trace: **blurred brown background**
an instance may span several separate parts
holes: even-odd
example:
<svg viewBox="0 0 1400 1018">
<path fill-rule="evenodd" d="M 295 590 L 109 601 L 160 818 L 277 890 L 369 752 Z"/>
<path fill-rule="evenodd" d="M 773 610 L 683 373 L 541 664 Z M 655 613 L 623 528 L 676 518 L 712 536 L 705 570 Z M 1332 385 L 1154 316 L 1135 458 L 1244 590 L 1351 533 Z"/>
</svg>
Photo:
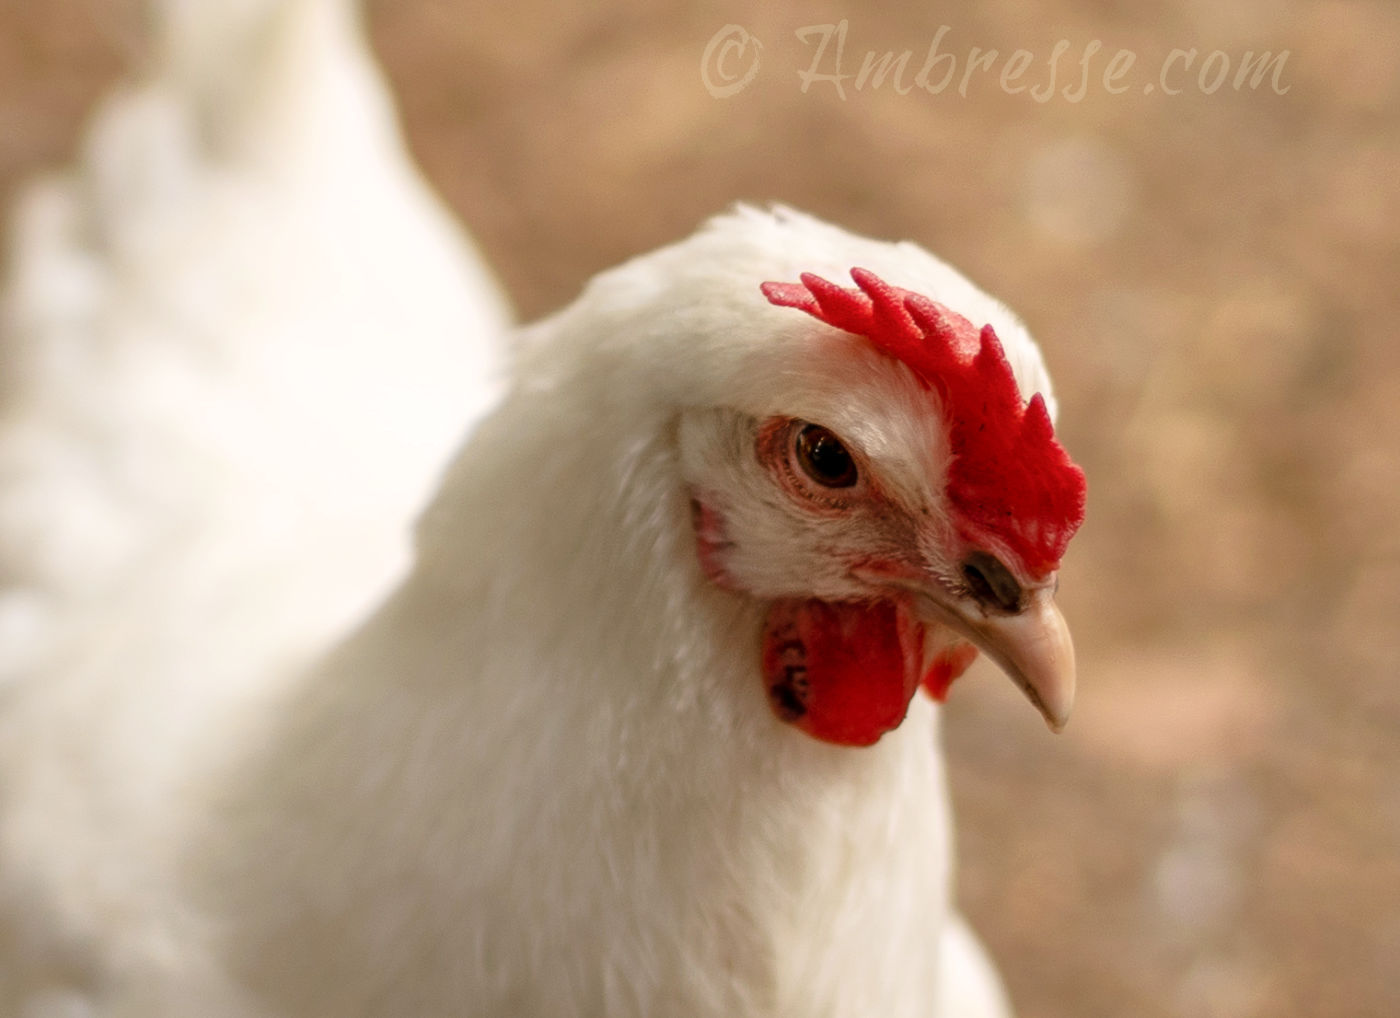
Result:
<svg viewBox="0 0 1400 1018">
<path fill-rule="evenodd" d="M 368 22 L 401 100 L 411 140 L 429 175 L 472 228 L 527 318 L 566 302 L 593 271 L 677 237 L 734 199 L 782 200 L 862 232 L 922 241 L 1018 309 L 1038 335 L 1059 385 L 1063 438 L 1090 475 L 1090 520 L 1069 554 L 1061 594 L 1081 651 L 1081 705 L 1066 735 L 1050 738 L 1007 683 L 978 670 L 956 688 L 946 728 L 960 822 L 960 896 L 999 961 L 1024 1018 L 1332 1018 L 1400 1015 L 1400 631 L 1400 7 L 1387 2 L 1056 0 L 1034 5 L 738 4 L 631 0 L 587 12 L 534 0 L 371 0 Z M 130 0 L 0 0 L 0 198 L 31 174 L 72 154 L 84 115 L 107 82 L 142 59 L 141 27 Z M 943 95 L 873 84 L 799 83 L 815 52 L 794 31 L 849 18 L 842 70 L 855 76 L 867 51 L 912 50 L 908 87 L 940 25 L 957 74 Z M 1084 98 L 1006 93 L 996 79 L 1013 49 L 1035 54 L 1022 82 L 1045 91 L 1050 53 L 1065 39 L 1056 88 L 1078 88 L 1079 58 L 1100 39 Z M 757 77 L 730 98 L 712 98 L 700 74 L 706 43 L 731 22 L 761 41 L 710 69 L 712 86 L 760 59 Z M 1287 53 L 1277 77 L 1232 87 L 1246 52 Z M 1000 51 L 995 68 L 956 92 L 972 46 Z M 1137 55 L 1115 96 L 1102 87 L 1102 71 L 1119 48 Z M 1157 72 L 1173 49 L 1198 50 L 1189 69 L 1179 57 L 1163 87 Z"/>
</svg>

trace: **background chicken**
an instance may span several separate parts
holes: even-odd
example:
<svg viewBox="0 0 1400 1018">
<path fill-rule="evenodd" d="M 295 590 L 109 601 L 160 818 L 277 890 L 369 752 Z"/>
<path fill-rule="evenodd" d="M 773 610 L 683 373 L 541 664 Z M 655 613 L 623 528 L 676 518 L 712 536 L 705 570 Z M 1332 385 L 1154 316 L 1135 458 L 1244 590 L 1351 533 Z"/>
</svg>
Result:
<svg viewBox="0 0 1400 1018">
<path fill-rule="evenodd" d="M 327 629 L 340 626 L 404 559 L 403 533 L 462 426 L 492 397 L 497 340 L 507 318 L 505 299 L 403 152 L 389 99 L 360 39 L 353 5 L 332 0 L 151 5 L 159 42 L 147 74 L 102 103 L 74 167 L 31 184 L 14 210 L 0 336 L 5 368 L 0 409 L 0 684 L 32 673 L 72 627 L 100 625 L 105 606 L 157 562 L 200 555 L 202 563 L 326 554 L 344 583 L 319 595 Z"/>
<path fill-rule="evenodd" d="M 736 195 L 777 196 L 874 236 L 917 236 L 1018 305 L 1053 352 L 1066 436 L 1094 480 L 1092 525 L 1076 539 L 1061 593 L 1081 650 L 1082 696 L 1067 732 L 1050 740 L 1007 683 L 968 676 L 951 699 L 945 733 L 958 816 L 960 897 L 1000 960 L 1022 1015 L 1172 1018 L 1345 1015 L 1389 1018 L 1400 1010 L 1394 963 L 1400 831 L 1394 824 L 1397 745 L 1397 445 L 1395 255 L 1399 22 L 1384 0 L 1301 0 L 1225 7 L 1181 0 L 1139 9 L 1069 0 L 929 10 L 623 2 L 606 9 L 416 1 L 368 4 L 374 39 L 395 80 L 416 152 L 482 241 L 528 318 L 562 305 L 599 269 L 679 236 Z M 64 0 L 0 6 L 0 190 L 67 156 L 92 99 L 133 59 L 131 4 Z M 900 96 L 889 88 L 801 91 L 795 73 L 812 55 L 793 30 L 850 17 L 846 57 L 855 72 L 866 49 L 922 51 L 944 22 L 948 51 L 1031 49 L 1042 62 L 1061 38 L 1072 44 L 1063 71 L 1097 38 L 1096 72 L 1119 45 L 1135 52 L 1134 87 L 1174 48 L 1198 50 L 1181 95 L 1103 92 L 1092 77 L 1083 99 L 1036 102 L 974 75 L 966 95 Z M 762 69 L 749 88 L 727 102 L 710 98 L 697 71 L 707 41 L 735 21 L 764 43 Z M 1194 70 L 1217 47 L 1236 65 L 1245 51 L 1288 51 L 1283 95 L 1225 84 L 1210 96 L 1194 89 Z"/>
</svg>

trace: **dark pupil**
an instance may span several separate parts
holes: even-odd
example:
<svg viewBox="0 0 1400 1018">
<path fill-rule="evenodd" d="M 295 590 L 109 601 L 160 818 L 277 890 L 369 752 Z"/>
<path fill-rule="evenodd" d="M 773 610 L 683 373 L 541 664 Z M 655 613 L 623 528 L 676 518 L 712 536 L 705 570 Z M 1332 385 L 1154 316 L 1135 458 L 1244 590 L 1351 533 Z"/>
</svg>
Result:
<svg viewBox="0 0 1400 1018">
<path fill-rule="evenodd" d="M 1022 590 L 1018 582 L 1005 566 L 991 554 L 978 551 L 968 556 L 962 567 L 963 576 L 974 598 L 985 607 L 993 607 L 1006 613 L 1016 613 L 1022 609 Z"/>
<path fill-rule="evenodd" d="M 808 425 L 799 433 L 797 447 L 800 462 L 805 472 L 814 480 L 826 486 L 835 488 L 852 486 L 857 481 L 857 471 L 849 452 L 836 436 L 827 429 L 817 425 Z"/>
</svg>

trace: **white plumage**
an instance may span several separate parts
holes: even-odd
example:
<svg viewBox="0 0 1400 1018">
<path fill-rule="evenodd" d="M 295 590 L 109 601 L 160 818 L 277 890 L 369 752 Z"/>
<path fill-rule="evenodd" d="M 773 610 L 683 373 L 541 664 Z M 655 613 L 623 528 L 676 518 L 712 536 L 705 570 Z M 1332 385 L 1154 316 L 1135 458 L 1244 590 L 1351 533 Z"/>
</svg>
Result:
<svg viewBox="0 0 1400 1018">
<path fill-rule="evenodd" d="M 223 540 L 226 555 L 294 550 L 304 538 L 333 530 L 354 551 L 345 557 L 345 604 L 327 614 L 340 617 L 404 561 L 401 526 L 421 503 L 460 429 L 492 401 L 507 305 L 467 240 L 425 186 L 405 153 L 380 76 L 362 46 L 351 5 L 340 0 L 171 2 L 156 8 L 160 30 L 154 73 L 110 96 L 94 120 L 77 166 L 32 184 L 14 211 L 0 337 L 4 366 L 0 411 L 0 686 L 32 672 L 85 608 L 118 596 L 161 547 Z"/>
<path fill-rule="evenodd" d="M 757 285 L 811 271 L 835 280 L 857 265 L 998 330 L 1022 393 L 1050 391 L 1038 351 L 1009 311 L 917 246 L 868 241 L 789 210 L 736 209 L 682 242 L 598 276 L 571 307 L 520 332 L 510 384 L 453 460 L 417 527 L 415 563 L 362 624 L 334 641 L 330 634 L 393 568 L 352 540 L 394 548 L 401 485 L 387 510 L 347 465 L 386 428 L 428 436 L 432 421 L 410 417 L 418 395 L 457 387 L 459 418 L 490 399 L 479 378 L 394 379 L 384 406 L 365 407 L 362 387 L 297 422 L 296 377 L 270 368 L 233 375 L 283 414 L 272 434 L 243 435 L 238 408 L 209 446 L 226 459 L 199 504 L 215 521 L 101 580 L 122 596 L 91 601 L 37 674 L 11 686 L 0 719 L 0 1015 L 201 1018 L 360 1016 L 995 1018 L 1006 1010 L 994 973 L 949 904 L 950 830 L 934 703 L 916 695 L 903 724 L 866 749 L 826 744 L 775 717 L 758 674 L 765 614 L 775 598 L 869 598 L 868 581 L 834 562 L 869 549 L 935 557 L 925 539 L 890 550 L 858 522 L 819 517 L 786 500 L 754 452 L 755 427 L 775 415 L 832 427 L 895 495 L 943 532 L 949 441 L 910 370 L 850 336 L 765 301 Z M 1065 644 L 1051 625 L 1026 654 L 979 635 L 1062 721 Z M 327 60 L 355 52 L 333 6 L 306 2 L 273 19 L 290 40 L 318 25 L 327 48 L 284 51 Z M 399 371 L 399 349 L 369 343 L 385 327 L 412 344 L 450 317 L 376 319 L 354 312 L 365 370 Z M 281 197 L 281 214 L 324 225 L 326 194 L 253 173 L 220 184 Z M 727 521 L 724 584 L 697 556 L 696 499 L 722 505 Z M 412 189 L 423 230 L 393 250 L 460 253 Z M 441 266 L 438 298 L 461 313 L 484 295 Z M 402 288 L 422 274 L 385 269 L 388 293 L 343 295 L 401 311 Z M 336 272 L 339 244 L 291 259 L 317 278 Z M 209 286 L 248 278 L 255 254 L 231 266 L 211 255 Z M 267 309 L 302 308 L 279 283 L 256 274 Z M 251 346 L 214 344 L 229 362 L 277 353 L 262 335 Z M 329 338 L 298 355 L 309 376 L 338 356 Z M 265 135 L 267 158 L 308 143 L 309 131 Z M 1025 586 L 1041 625 L 1052 579 Z M 267 529 L 233 526 L 266 497 Z M 271 316 L 283 349 L 304 317 Z M 161 426 L 199 408 L 179 401 Z M 347 106 L 317 111 L 346 127 Z M 203 394 L 180 377 L 169 391 Z M 391 134 L 378 137 L 401 169 Z"/>
</svg>

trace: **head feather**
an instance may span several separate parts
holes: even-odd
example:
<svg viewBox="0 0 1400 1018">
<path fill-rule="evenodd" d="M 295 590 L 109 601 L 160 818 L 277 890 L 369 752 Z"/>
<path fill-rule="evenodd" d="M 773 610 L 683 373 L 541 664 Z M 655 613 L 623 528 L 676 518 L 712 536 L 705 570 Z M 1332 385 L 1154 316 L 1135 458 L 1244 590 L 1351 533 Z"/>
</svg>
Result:
<svg viewBox="0 0 1400 1018">
<path fill-rule="evenodd" d="M 904 363 L 940 399 L 952 451 L 946 491 L 959 531 L 970 542 L 994 539 L 1016 556 L 1029 575 L 1040 577 L 1056 568 L 1071 537 L 1083 521 L 1086 490 L 1084 474 L 1056 440 L 1044 398 L 1038 392 L 1024 405 L 1000 340 L 989 323 L 979 330 L 969 320 L 923 295 L 889 285 L 870 271 L 855 267 L 850 273 L 858 288 L 848 289 L 812 274 L 802 274 L 800 283 L 764 282 L 761 290 L 772 304 L 801 309 L 822 322 L 866 338 L 877 350 Z"/>
</svg>

